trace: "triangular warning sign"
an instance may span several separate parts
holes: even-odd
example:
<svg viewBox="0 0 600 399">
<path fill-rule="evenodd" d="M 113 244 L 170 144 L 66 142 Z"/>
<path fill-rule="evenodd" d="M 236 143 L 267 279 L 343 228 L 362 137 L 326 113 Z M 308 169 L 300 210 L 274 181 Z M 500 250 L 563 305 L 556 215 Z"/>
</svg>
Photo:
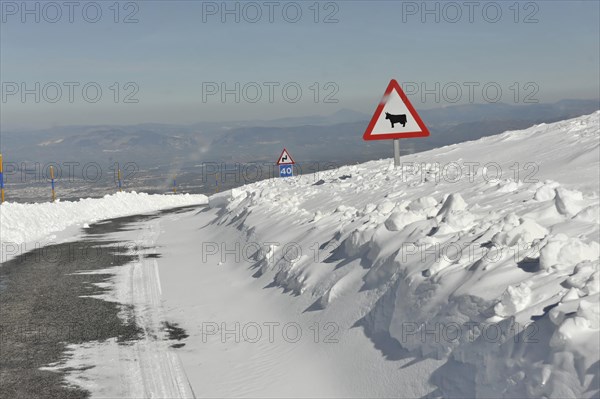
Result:
<svg viewBox="0 0 600 399">
<path fill-rule="evenodd" d="M 287 150 L 284 148 L 277 162 L 277 165 L 284 165 L 291 164 L 295 164 L 294 160 L 292 158 L 289 154 Z"/>
<path fill-rule="evenodd" d="M 389 84 L 380 103 L 377 108 L 363 136 L 363 140 L 375 140 L 405 138 L 424 137 L 429 136 L 429 131 L 412 105 L 396 80 L 392 79 Z"/>
</svg>

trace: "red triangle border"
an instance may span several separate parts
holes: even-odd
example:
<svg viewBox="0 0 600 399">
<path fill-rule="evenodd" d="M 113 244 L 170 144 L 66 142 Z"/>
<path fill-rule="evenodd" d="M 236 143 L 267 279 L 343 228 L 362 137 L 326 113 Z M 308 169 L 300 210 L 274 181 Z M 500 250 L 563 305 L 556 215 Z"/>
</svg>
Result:
<svg viewBox="0 0 600 399">
<path fill-rule="evenodd" d="M 291 165 L 295 164 L 295 161 L 293 159 L 291 155 L 284 146 L 284 148 L 282 152 L 278 158 L 277 165 Z M 284 164 L 279 162 L 279 161 L 285 152 L 286 154 L 286 151 L 288 155 L 290 160 L 291 160 L 291 163 L 288 163 Z"/>
<path fill-rule="evenodd" d="M 396 132 L 391 132 L 388 134 L 381 134 L 373 135 L 371 134 L 384 109 L 386 103 L 382 102 L 379 103 L 369 124 L 363 135 L 363 139 L 368 141 L 373 140 L 396 139 L 405 138 L 426 137 L 431 134 L 420 117 L 412 105 L 396 80 L 392 78 L 384 94 L 383 98 L 387 98 L 392 91 L 396 90 L 399 95 L 421 130 L 414 132 L 404 132 L 400 133 Z"/>
</svg>

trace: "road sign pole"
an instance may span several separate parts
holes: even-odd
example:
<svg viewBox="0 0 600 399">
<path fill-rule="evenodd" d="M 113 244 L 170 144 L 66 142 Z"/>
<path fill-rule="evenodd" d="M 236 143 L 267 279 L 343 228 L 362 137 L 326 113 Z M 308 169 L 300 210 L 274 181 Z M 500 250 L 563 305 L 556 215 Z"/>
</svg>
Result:
<svg viewBox="0 0 600 399">
<path fill-rule="evenodd" d="M 400 148 L 399 139 L 395 139 L 393 140 L 394 148 L 394 165 L 396 168 L 400 166 Z"/>
<path fill-rule="evenodd" d="M 4 202 L 5 197 L 4 190 L 4 184 L 3 171 L 3 167 L 2 154 L 0 154 L 0 204 Z"/>
</svg>

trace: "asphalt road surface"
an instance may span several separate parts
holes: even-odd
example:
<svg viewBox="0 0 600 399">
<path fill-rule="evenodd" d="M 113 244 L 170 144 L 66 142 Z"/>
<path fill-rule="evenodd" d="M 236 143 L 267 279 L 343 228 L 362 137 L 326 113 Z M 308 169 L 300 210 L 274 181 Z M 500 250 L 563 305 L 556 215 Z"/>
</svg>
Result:
<svg viewBox="0 0 600 399">
<path fill-rule="evenodd" d="M 150 219 L 169 213 L 186 211 L 194 207 L 187 207 L 163 211 L 150 215 L 142 215 L 119 218 L 92 224 L 86 231 L 87 235 L 80 241 L 51 245 L 31 251 L 0 265 L 0 398 L 28 399 L 35 398 L 89 398 L 89 392 L 64 384 L 63 372 L 42 370 L 40 368 L 60 361 L 64 358 L 67 345 L 117 338 L 120 343 L 139 339 L 143 333 L 132 317 L 125 321 L 117 315 L 128 310 L 119 304 L 85 296 L 102 294 L 105 289 L 93 284 L 105 282 L 112 274 L 77 274 L 77 272 L 98 270 L 124 265 L 135 260 L 137 256 L 128 254 L 126 243 L 107 240 L 104 234 L 132 228 L 130 224 Z"/>
</svg>

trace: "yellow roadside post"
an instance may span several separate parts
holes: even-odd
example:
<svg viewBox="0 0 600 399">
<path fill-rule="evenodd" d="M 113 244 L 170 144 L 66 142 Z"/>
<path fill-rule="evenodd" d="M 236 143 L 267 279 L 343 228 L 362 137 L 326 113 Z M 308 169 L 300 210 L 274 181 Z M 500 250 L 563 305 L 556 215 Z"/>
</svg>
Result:
<svg viewBox="0 0 600 399">
<path fill-rule="evenodd" d="M 49 172 L 50 170 L 51 186 L 51 193 L 52 202 L 55 202 L 55 188 L 54 171 L 53 166 L 50 166 Z"/>
</svg>

